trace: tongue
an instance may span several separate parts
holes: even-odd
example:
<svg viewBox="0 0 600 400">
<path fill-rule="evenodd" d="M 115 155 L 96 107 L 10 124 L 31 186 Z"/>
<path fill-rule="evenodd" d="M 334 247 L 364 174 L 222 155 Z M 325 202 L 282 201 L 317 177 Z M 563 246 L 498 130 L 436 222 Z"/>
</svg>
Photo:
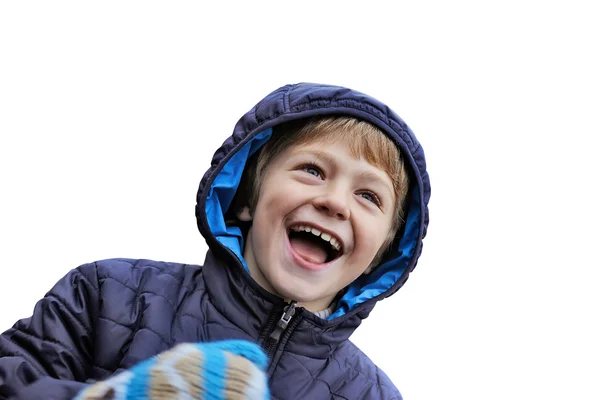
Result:
<svg viewBox="0 0 600 400">
<path fill-rule="evenodd" d="M 305 260 L 309 262 L 317 264 L 321 264 L 325 262 L 327 257 L 327 254 L 323 247 L 316 243 L 310 240 L 306 239 L 302 237 L 293 237 L 295 238 L 290 238 L 290 242 L 293 249 L 297 253 Z"/>
</svg>

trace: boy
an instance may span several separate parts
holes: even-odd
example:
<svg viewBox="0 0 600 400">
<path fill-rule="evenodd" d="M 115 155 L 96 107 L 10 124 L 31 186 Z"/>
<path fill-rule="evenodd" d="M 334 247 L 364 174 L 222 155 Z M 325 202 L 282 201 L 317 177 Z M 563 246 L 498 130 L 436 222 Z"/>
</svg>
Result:
<svg viewBox="0 0 600 400">
<path fill-rule="evenodd" d="M 361 93 L 340 87 L 310 84 L 286 85 L 267 96 L 239 121 L 232 135 L 217 152 L 199 187 L 196 210 L 198 225 L 210 248 L 203 267 L 141 260 L 106 260 L 82 266 L 70 272 L 36 306 L 33 316 L 16 324 L 0 338 L 0 399 L 13 395 L 23 398 L 71 398 L 92 382 L 102 381 L 182 342 L 212 342 L 225 339 L 236 339 L 260 344 L 269 359 L 265 369 L 273 399 L 401 399 L 390 379 L 347 339 L 377 303 L 399 289 L 417 263 L 428 221 L 429 182 L 422 148 L 405 123 L 382 103 Z"/>
</svg>

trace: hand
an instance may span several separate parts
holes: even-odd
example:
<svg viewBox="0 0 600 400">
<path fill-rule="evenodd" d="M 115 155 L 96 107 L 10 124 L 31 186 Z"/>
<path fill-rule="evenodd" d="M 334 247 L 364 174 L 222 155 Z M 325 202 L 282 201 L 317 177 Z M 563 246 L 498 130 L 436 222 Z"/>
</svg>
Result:
<svg viewBox="0 0 600 400">
<path fill-rule="evenodd" d="M 249 342 L 236 340 L 209 343 L 188 343 L 180 344 L 107 380 L 96 383 L 88 387 L 74 399 L 79 400 L 144 399 L 160 400 L 179 398 L 186 398 L 192 400 L 209 399 L 270 399 L 265 372 L 268 359 L 258 345 Z"/>
</svg>

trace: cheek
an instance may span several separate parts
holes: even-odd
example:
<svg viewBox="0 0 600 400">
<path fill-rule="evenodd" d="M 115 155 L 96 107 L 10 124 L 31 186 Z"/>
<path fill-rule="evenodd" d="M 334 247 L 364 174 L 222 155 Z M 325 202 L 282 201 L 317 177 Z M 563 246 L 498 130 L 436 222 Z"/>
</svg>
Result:
<svg viewBox="0 0 600 400">
<path fill-rule="evenodd" d="M 288 212 L 290 207 L 294 207 L 296 203 L 302 202 L 302 193 L 298 188 L 298 186 L 285 181 L 276 181 L 267 186 L 260 194 L 259 203 L 267 213 Z"/>
<path fill-rule="evenodd" d="M 262 233 L 268 233 L 266 241 L 271 241 L 271 234 L 275 233 L 274 229 L 277 229 L 290 212 L 294 209 L 296 196 L 289 189 L 288 185 L 276 183 L 277 190 L 273 190 L 273 183 L 269 182 L 264 182 L 266 183 L 260 193 L 254 215 L 253 225 L 259 228 Z M 264 234 L 261 238 L 266 236 Z"/>
<path fill-rule="evenodd" d="M 390 228 L 390 224 L 386 221 L 382 220 L 372 221 L 361 224 L 363 225 L 359 231 L 361 233 L 356 233 L 357 240 L 361 245 L 361 251 L 370 257 L 375 255 L 379 250 L 385 241 L 388 232 Z"/>
</svg>

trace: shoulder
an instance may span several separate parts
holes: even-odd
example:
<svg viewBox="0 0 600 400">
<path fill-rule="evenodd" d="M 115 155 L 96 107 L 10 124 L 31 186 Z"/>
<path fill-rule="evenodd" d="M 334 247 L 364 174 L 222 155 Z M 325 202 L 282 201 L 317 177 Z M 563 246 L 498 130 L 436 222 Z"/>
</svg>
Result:
<svg viewBox="0 0 600 400">
<path fill-rule="evenodd" d="M 157 292 L 161 293 L 178 288 L 182 289 L 196 287 L 202 266 L 197 265 L 169 262 L 165 262 L 141 259 L 115 258 L 102 260 L 80 266 L 77 270 L 89 279 L 97 281 L 99 287 L 130 290 L 140 293 L 142 291 Z"/>
<path fill-rule="evenodd" d="M 196 273 L 201 269 L 201 266 L 196 265 L 168 262 L 156 261 L 144 259 L 115 258 L 102 260 L 80 266 L 78 269 L 87 276 L 93 270 L 100 281 L 106 279 L 120 279 L 124 282 L 133 283 L 139 283 L 150 279 L 169 280 L 169 277 L 178 281 L 183 281 L 187 277 Z"/>
<path fill-rule="evenodd" d="M 338 349 L 333 355 L 342 364 L 341 367 L 346 370 L 346 384 L 341 390 L 343 395 L 352 397 L 352 393 L 363 393 L 361 398 L 386 399 L 402 399 L 399 391 L 386 374 L 364 353 L 354 344 L 347 339 Z"/>
</svg>

